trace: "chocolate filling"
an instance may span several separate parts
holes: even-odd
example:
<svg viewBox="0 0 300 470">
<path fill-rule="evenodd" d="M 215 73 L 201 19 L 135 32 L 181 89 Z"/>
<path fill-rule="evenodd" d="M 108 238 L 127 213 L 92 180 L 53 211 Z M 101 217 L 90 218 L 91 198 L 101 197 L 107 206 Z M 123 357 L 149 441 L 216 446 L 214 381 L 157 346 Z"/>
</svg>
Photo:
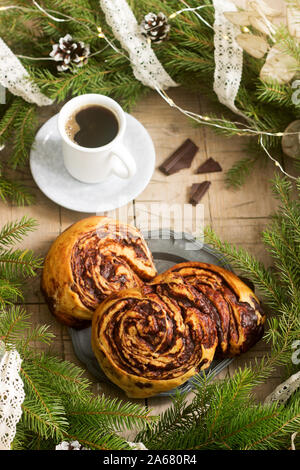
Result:
<svg viewBox="0 0 300 470">
<path fill-rule="evenodd" d="M 144 266 L 148 267 L 152 266 L 153 261 L 145 243 L 141 238 L 132 234 L 120 225 L 114 226 L 107 225 L 98 230 L 90 231 L 77 240 L 73 248 L 71 259 L 71 267 L 74 281 L 71 287 L 72 290 L 77 293 L 83 305 L 93 310 L 109 295 L 120 290 L 139 286 L 140 282 L 139 278 L 143 276 L 141 270 L 137 265 L 137 260 L 142 262 Z M 130 251 L 130 257 L 128 254 L 128 248 Z M 127 254 L 124 253 L 126 248 Z"/>
<path fill-rule="evenodd" d="M 203 361 L 203 349 L 215 348 L 216 342 L 216 331 L 214 323 L 209 316 L 202 313 L 197 307 L 197 298 L 199 294 L 191 287 L 179 295 L 173 288 L 172 284 L 163 284 L 151 287 L 151 299 L 125 298 L 118 300 L 107 309 L 98 321 L 98 335 L 104 335 L 105 343 L 109 345 L 108 357 L 122 370 L 132 375 L 141 376 L 150 380 L 166 380 L 182 376 L 192 368 L 200 368 L 199 364 Z M 194 300 L 189 298 L 190 293 L 195 296 Z M 167 296 L 171 303 L 165 302 Z M 104 320 L 107 324 L 104 330 Z"/>
</svg>

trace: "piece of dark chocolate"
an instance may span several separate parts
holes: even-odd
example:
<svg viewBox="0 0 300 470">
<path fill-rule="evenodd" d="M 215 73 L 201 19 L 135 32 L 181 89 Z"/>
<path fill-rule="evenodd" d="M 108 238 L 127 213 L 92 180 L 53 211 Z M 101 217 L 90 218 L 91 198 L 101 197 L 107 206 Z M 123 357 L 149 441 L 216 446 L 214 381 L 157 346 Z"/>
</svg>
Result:
<svg viewBox="0 0 300 470">
<path fill-rule="evenodd" d="M 190 204 L 195 205 L 199 203 L 205 194 L 208 190 L 212 182 L 206 181 L 201 183 L 196 183 L 192 185 L 190 195 L 190 201 L 189 199 Z"/>
<path fill-rule="evenodd" d="M 159 168 L 163 173 L 167 175 L 171 175 L 183 169 L 190 168 L 195 155 L 199 149 L 195 143 L 188 138 L 182 145 L 165 160 Z"/>
<path fill-rule="evenodd" d="M 196 174 L 202 174 L 209 173 L 218 172 L 222 171 L 222 168 L 220 164 L 212 158 L 208 158 L 204 163 L 200 165 L 196 172 Z"/>
</svg>

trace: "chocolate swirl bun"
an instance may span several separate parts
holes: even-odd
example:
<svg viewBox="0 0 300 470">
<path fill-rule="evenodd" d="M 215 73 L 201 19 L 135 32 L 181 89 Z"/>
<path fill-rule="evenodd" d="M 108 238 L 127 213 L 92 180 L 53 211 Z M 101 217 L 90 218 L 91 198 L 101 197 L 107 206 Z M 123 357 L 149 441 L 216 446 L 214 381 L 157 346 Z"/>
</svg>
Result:
<svg viewBox="0 0 300 470">
<path fill-rule="evenodd" d="M 94 352 L 101 367 L 111 381 L 116 384 L 125 391 L 128 397 L 145 398 L 179 386 L 200 370 L 208 367 L 213 359 L 217 344 L 217 334 L 215 324 L 212 318 L 198 308 L 199 294 L 191 285 L 185 283 L 179 275 L 172 275 L 165 276 L 159 276 L 151 283 L 142 287 L 123 291 L 111 296 L 98 307 L 93 317 L 92 326 L 92 344 Z"/>
<path fill-rule="evenodd" d="M 42 277 L 42 289 L 51 311 L 63 324 L 76 328 L 81 328 L 88 325 L 97 306 L 109 295 L 120 290 L 139 286 L 153 278 L 156 273 L 151 253 L 141 234 L 135 227 L 104 217 L 95 216 L 81 220 L 70 227 L 57 238 L 51 247 L 45 261 Z"/>
<path fill-rule="evenodd" d="M 196 289 L 199 295 L 199 308 L 213 319 L 216 325 L 218 337 L 218 347 L 217 352 L 219 356 L 223 357 L 234 356 L 245 352 L 261 339 L 264 329 L 265 317 L 261 309 L 259 301 L 251 289 L 232 273 L 220 267 L 213 265 L 195 262 L 186 262 L 174 266 L 164 274 L 174 273 L 179 274 L 185 281 Z"/>
</svg>

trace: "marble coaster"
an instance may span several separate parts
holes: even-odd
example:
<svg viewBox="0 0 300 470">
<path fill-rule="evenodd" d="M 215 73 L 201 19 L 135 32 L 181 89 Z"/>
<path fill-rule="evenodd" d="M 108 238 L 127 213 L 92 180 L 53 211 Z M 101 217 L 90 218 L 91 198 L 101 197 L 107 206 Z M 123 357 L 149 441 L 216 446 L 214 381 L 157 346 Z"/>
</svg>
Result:
<svg viewBox="0 0 300 470">
<path fill-rule="evenodd" d="M 136 174 L 129 180 L 122 179 L 115 175 L 111 175 L 105 182 L 94 184 L 83 183 L 73 178 L 67 171 L 64 166 L 61 148 L 61 139 L 58 131 L 57 122 L 58 115 L 51 117 L 37 132 L 30 156 L 30 164 L 32 175 L 37 185 L 44 194 L 50 199 L 61 206 L 74 211 L 89 213 L 100 213 L 122 207 L 138 196 L 149 183 L 155 168 L 155 149 L 150 135 L 141 123 L 132 116 L 126 113 L 127 127 L 124 139 L 124 143 L 135 159 L 137 168 Z"/>
</svg>

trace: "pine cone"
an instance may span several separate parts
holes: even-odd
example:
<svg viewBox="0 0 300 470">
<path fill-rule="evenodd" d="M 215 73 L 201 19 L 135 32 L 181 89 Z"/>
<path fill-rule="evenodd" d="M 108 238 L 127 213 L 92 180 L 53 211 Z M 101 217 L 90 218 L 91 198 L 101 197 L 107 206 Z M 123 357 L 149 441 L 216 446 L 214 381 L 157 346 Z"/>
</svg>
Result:
<svg viewBox="0 0 300 470">
<path fill-rule="evenodd" d="M 49 55 L 54 58 L 55 61 L 58 62 L 57 67 L 57 71 L 65 71 L 69 69 L 72 64 L 74 64 L 79 67 L 81 67 L 87 63 L 88 57 L 90 53 L 89 45 L 85 45 L 82 41 L 77 42 L 73 40 L 72 36 L 68 33 L 66 36 L 60 39 L 58 44 L 53 45 L 53 49 Z"/>
<path fill-rule="evenodd" d="M 168 35 L 170 28 L 167 17 L 161 12 L 157 14 L 150 12 L 144 18 L 141 24 L 141 33 L 152 41 L 150 42 L 159 43 L 166 39 Z"/>
</svg>

